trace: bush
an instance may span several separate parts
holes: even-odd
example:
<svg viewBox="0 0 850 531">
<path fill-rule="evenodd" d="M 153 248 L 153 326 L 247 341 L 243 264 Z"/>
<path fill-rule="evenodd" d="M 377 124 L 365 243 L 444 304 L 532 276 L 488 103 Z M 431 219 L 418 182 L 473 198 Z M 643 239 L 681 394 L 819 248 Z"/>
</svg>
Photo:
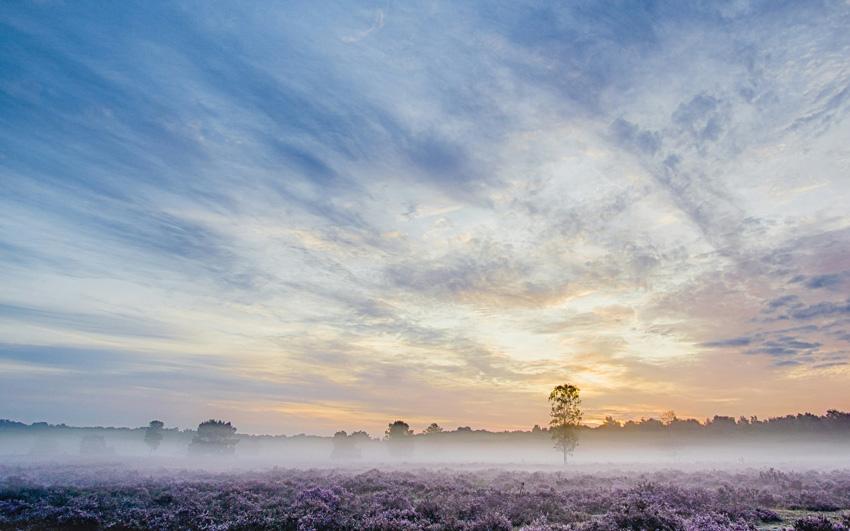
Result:
<svg viewBox="0 0 850 531">
<path fill-rule="evenodd" d="M 808 516 L 795 521 L 794 526 L 794 531 L 845 531 L 847 528 L 842 524 L 833 522 L 825 516 Z"/>
<path fill-rule="evenodd" d="M 754 511 L 756 515 L 761 522 L 768 523 L 772 523 L 781 522 L 782 518 L 776 512 L 769 509 L 762 508 L 758 508 Z"/>
</svg>

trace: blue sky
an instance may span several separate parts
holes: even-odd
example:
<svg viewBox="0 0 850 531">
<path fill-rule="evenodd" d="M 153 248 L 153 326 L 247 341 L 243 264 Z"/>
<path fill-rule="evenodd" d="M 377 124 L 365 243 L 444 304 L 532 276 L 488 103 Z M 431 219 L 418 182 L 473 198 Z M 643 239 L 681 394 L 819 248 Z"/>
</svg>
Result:
<svg viewBox="0 0 850 531">
<path fill-rule="evenodd" d="M 545 420 L 548 389 L 567 380 L 582 387 L 588 419 L 654 416 L 671 407 L 681 416 L 772 414 L 850 406 L 850 118 L 850 5 L 846 2 L 358 2 L 354 3 L 70 2 L 45 1 L 0 4 L 0 416 L 30 421 L 136 425 L 161 417 L 168 425 L 191 426 L 210 416 L 231 419 L 244 432 L 290 433 L 362 428 L 378 433 L 389 420 L 522 429 Z"/>
</svg>

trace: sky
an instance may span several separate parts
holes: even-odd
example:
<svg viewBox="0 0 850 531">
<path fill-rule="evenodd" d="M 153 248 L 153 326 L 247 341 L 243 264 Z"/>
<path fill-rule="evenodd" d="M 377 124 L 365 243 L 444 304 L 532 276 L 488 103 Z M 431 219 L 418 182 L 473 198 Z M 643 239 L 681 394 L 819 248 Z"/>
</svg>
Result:
<svg viewBox="0 0 850 531">
<path fill-rule="evenodd" d="M 45 0 L 0 3 L 0 418 L 72 424 L 138 426 L 158 417 L 169 426 L 191 427 L 209 417 L 231 420 L 242 432 L 288 434 L 364 429 L 377 436 L 397 417 L 419 431 L 432 421 L 449 428 L 527 429 L 548 419 L 547 392 L 566 381 L 581 387 L 586 421 L 654 417 L 671 408 L 681 417 L 773 415 L 850 406 L 850 1 L 615 2 L 65 2 Z"/>
</svg>

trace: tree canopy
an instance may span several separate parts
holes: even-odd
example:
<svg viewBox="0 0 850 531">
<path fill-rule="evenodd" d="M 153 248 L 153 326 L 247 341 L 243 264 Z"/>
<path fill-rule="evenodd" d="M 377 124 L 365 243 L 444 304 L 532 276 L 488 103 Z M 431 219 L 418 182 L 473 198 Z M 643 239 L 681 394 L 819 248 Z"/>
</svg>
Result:
<svg viewBox="0 0 850 531">
<path fill-rule="evenodd" d="M 234 436 L 237 430 L 230 422 L 210 419 L 198 425 L 198 429 L 190 444 L 189 448 L 190 452 L 198 454 L 229 454 L 234 453 L 238 439 Z"/>
<path fill-rule="evenodd" d="M 388 445 L 388 449 L 391 455 L 398 457 L 409 456 L 413 451 L 413 438 L 414 432 L 410 429 L 409 424 L 401 420 L 396 420 L 388 425 L 385 435 Z"/>
<path fill-rule="evenodd" d="M 157 450 L 163 438 L 163 434 L 162 432 L 164 425 L 163 421 L 156 420 L 152 420 L 149 424 L 145 431 L 145 435 L 144 440 L 152 452 Z"/>
<path fill-rule="evenodd" d="M 581 400 L 579 394 L 579 388 L 570 384 L 563 384 L 555 387 L 549 396 L 550 408 L 550 432 L 555 443 L 555 447 L 563 452 L 563 461 L 566 465 L 568 455 L 572 454 L 578 443 L 578 430 L 582 419 Z"/>
</svg>

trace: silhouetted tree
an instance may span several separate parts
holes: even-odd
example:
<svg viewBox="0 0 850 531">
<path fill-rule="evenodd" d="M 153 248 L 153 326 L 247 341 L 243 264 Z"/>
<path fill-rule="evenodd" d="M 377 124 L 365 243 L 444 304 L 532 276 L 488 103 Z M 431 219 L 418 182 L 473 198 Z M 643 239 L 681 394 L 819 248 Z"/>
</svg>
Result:
<svg viewBox="0 0 850 531">
<path fill-rule="evenodd" d="M 399 439 L 413 435 L 412 431 L 407 423 L 401 420 L 396 420 L 388 425 L 388 427 L 385 433 L 387 440 Z"/>
<path fill-rule="evenodd" d="M 422 432 L 425 434 L 431 434 L 440 433 L 444 431 L 442 427 L 441 427 L 436 423 L 432 423 Z"/>
<path fill-rule="evenodd" d="M 640 422 L 636 426 L 638 430 L 645 432 L 661 432 L 665 426 L 662 421 L 654 418 L 647 418 L 649 419 L 642 418 Z"/>
<path fill-rule="evenodd" d="M 605 416 L 603 423 L 598 428 L 609 430 L 615 430 L 621 428 L 622 426 L 620 422 L 616 420 L 611 416 Z"/>
<path fill-rule="evenodd" d="M 669 410 L 662 413 L 661 417 L 661 421 L 664 426 L 669 426 L 678 420 L 677 416 L 673 410 Z"/>
<path fill-rule="evenodd" d="M 677 418 L 669 427 L 670 431 L 676 433 L 680 433 L 695 432 L 703 428 L 703 427 L 698 420 L 690 418 L 691 419 L 681 419 Z"/>
<path fill-rule="evenodd" d="M 359 443 L 360 442 L 367 442 L 371 440 L 371 438 L 367 432 L 361 430 L 350 433 L 350 437 Z"/>
<path fill-rule="evenodd" d="M 661 428 L 664 429 L 664 434 L 661 440 L 661 445 L 674 459 L 678 454 L 678 441 L 674 434 L 674 429 L 680 421 L 673 410 L 668 410 L 661 414 Z"/>
<path fill-rule="evenodd" d="M 407 423 L 401 420 L 397 420 L 387 426 L 388 428 L 385 433 L 385 437 L 388 444 L 388 448 L 391 454 L 399 457 L 411 455 L 413 448 L 413 432 Z"/>
<path fill-rule="evenodd" d="M 238 440 L 234 435 L 237 430 L 231 423 L 212 419 L 199 424 L 197 431 L 189 446 L 189 452 L 197 454 L 233 454 Z"/>
<path fill-rule="evenodd" d="M 548 397 L 551 405 L 550 418 L 550 432 L 555 443 L 555 447 L 563 452 L 563 462 L 566 466 L 568 455 L 572 454 L 578 443 L 578 429 L 582 420 L 581 401 L 579 394 L 579 388 L 570 384 L 565 384 L 556 386 Z"/>
<path fill-rule="evenodd" d="M 706 422 L 706 428 L 707 428 L 715 432 L 724 433 L 730 433 L 735 431 L 737 425 L 734 417 L 715 415 L 711 420 Z"/>
<path fill-rule="evenodd" d="M 144 442 L 149 446 L 151 453 L 157 450 L 163 438 L 163 431 L 164 423 L 158 420 L 152 420 L 149 424 L 145 431 Z"/>
<path fill-rule="evenodd" d="M 333 449 L 330 458 L 339 460 L 358 459 L 362 455 L 356 445 L 358 438 L 354 437 L 354 433 L 350 436 L 343 430 L 342 430 L 335 433 L 332 440 L 333 444 Z"/>
</svg>

